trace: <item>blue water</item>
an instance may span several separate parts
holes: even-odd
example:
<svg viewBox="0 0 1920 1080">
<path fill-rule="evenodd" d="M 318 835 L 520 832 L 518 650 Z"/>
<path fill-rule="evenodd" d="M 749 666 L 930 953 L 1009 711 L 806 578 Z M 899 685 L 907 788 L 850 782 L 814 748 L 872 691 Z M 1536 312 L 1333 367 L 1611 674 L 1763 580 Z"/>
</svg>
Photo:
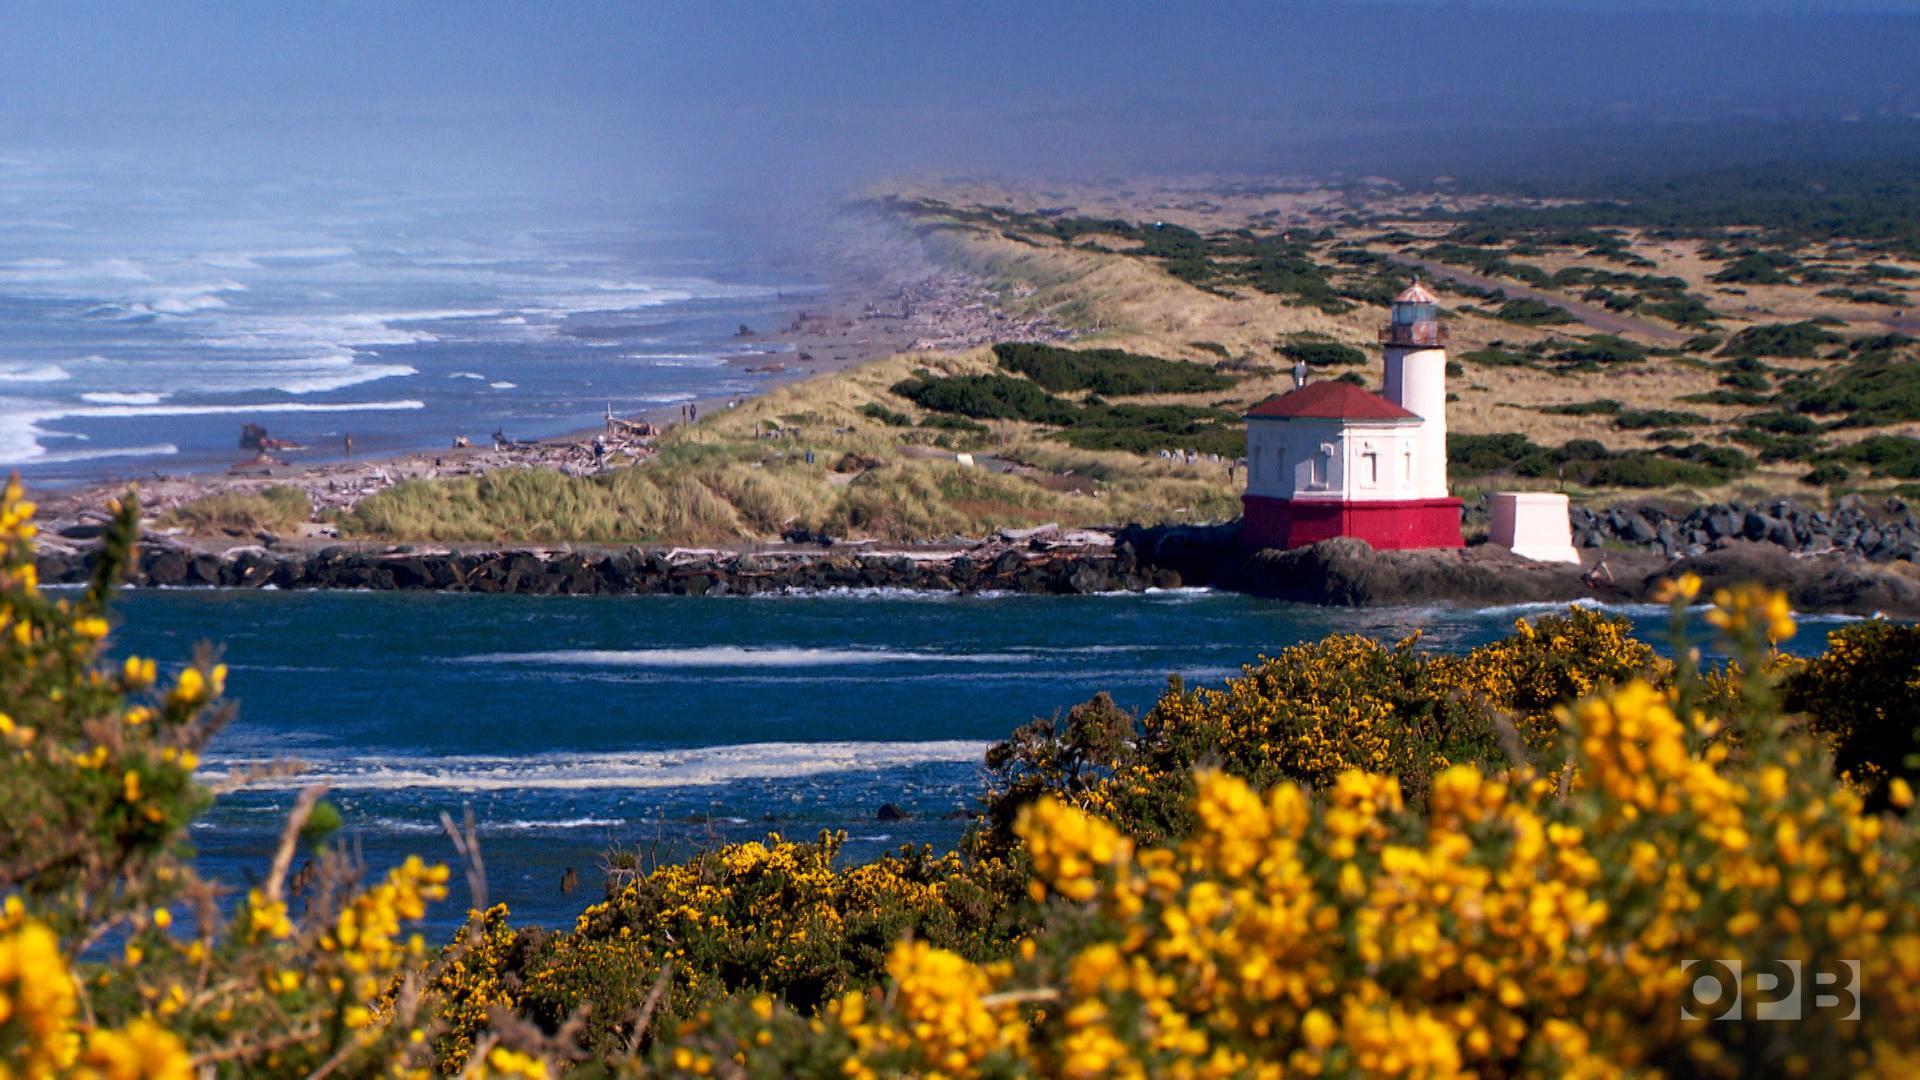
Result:
<svg viewBox="0 0 1920 1080">
<path fill-rule="evenodd" d="M 247 457 L 237 446 L 241 426 L 252 421 L 306 448 L 286 456 L 308 461 L 340 456 L 346 434 L 360 454 L 447 446 L 459 434 L 482 443 L 497 427 L 514 437 L 541 437 L 593 426 L 609 405 L 622 416 L 697 396 L 752 392 L 763 379 L 725 361 L 752 347 L 731 338 L 740 323 L 762 328 L 786 322 L 818 284 L 790 267 L 772 267 L 756 244 L 692 203 L 557 204 L 440 192 L 403 194 L 308 179 L 240 182 L 216 176 L 118 174 L 97 162 L 81 166 L 0 158 L 0 470 L 21 468 L 35 484 L 221 468 Z"/>
<path fill-rule="evenodd" d="M 642 848 L 664 858 L 726 840 L 847 830 L 849 857 L 865 858 L 906 841 L 951 845 L 983 781 L 979 763 L 986 746 L 1032 717 L 1056 714 L 1104 689 L 1130 709 L 1150 706 L 1170 675 L 1216 684 L 1262 653 L 1343 630 L 1392 641 L 1419 631 L 1430 648 L 1461 651 L 1507 632 L 1514 618 L 1543 608 L 1331 610 L 1207 592 L 1085 597 L 786 596 L 761 598 L 545 597 L 413 594 L 140 591 L 126 596 L 118 648 L 178 662 L 202 642 L 222 642 L 240 715 L 204 755 L 208 779 L 263 760 L 300 759 L 307 773 L 221 798 L 192 834 L 208 873 L 245 883 L 268 863 L 282 813 L 301 783 L 328 782 L 351 835 L 377 867 L 411 851 L 451 859 L 437 816 L 471 807 L 479 823 L 492 894 L 532 923 L 563 924 L 601 889 L 600 858 L 611 847 Z M 1838 619 L 1807 619 L 1793 648 L 1817 650 Z M 1647 637 L 1662 633 L 1663 612 L 1633 608 Z M 566 897 L 557 887 L 566 867 L 580 871 L 581 891 Z M 875 810 L 890 801 L 911 818 L 879 823 Z M 463 909 L 458 898 L 437 913 L 444 923 Z"/>
</svg>

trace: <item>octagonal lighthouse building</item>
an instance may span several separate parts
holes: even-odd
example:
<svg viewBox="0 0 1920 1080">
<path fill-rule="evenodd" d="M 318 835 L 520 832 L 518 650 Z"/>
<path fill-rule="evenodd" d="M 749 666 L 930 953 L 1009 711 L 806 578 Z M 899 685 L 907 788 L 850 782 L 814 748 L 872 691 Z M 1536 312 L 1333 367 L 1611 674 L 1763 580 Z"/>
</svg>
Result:
<svg viewBox="0 0 1920 1080">
<path fill-rule="evenodd" d="M 1287 548 L 1343 536 L 1360 538 L 1379 549 L 1463 547 L 1459 501 L 1448 494 L 1446 446 L 1446 329 L 1439 323 L 1436 298 L 1416 281 L 1392 303 L 1390 322 L 1379 332 L 1384 351 L 1383 391 L 1379 395 L 1342 381 L 1307 382 L 1302 367 L 1296 367 L 1296 389 L 1257 405 L 1247 415 L 1247 480 L 1241 541 L 1251 546 Z"/>
</svg>

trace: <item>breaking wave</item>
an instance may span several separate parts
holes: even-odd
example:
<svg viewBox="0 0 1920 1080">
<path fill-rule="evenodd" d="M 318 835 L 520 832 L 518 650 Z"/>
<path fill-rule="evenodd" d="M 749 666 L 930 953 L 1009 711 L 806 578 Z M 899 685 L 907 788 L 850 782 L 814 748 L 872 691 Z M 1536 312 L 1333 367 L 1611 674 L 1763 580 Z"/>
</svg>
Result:
<svg viewBox="0 0 1920 1080">
<path fill-rule="evenodd" d="M 373 755 L 318 761 L 297 775 L 266 778 L 246 783 L 246 790 L 297 790 L 319 782 L 337 790 L 386 791 L 425 788 L 464 791 L 581 790 L 637 790 L 711 786 L 750 780 L 777 780 L 833 773 L 874 771 L 934 764 L 979 763 L 990 743 L 971 739 L 921 742 L 754 743 L 680 750 L 504 756 L 453 756 Z M 218 783 L 250 763 L 248 759 L 210 759 L 201 769 L 201 780 Z"/>
<path fill-rule="evenodd" d="M 1015 663 L 1033 660 L 1033 655 L 1007 652 L 965 654 L 881 649 L 842 649 L 786 647 L 752 647 L 727 645 L 679 649 L 599 650 L 586 649 L 484 654 L 457 658 L 459 662 L 642 668 L 785 668 L 907 663 Z"/>
</svg>

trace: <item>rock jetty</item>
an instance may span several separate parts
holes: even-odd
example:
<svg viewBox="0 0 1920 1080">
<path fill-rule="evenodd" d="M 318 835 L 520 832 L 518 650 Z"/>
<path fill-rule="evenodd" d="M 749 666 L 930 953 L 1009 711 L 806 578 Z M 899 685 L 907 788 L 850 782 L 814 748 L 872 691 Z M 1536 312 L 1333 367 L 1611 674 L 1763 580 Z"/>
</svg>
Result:
<svg viewBox="0 0 1920 1080">
<path fill-rule="evenodd" d="M 1743 532 L 1687 544 L 1679 558 L 1636 546 L 1591 552 L 1585 567 L 1532 562 L 1488 543 L 1455 550 L 1378 551 L 1358 539 L 1338 539 L 1290 550 L 1251 550 L 1240 542 L 1238 524 L 1067 531 L 1050 528 L 1006 532 L 982 542 L 877 550 L 842 544 L 790 543 L 740 551 L 684 548 L 480 549 L 336 545 L 307 549 L 262 544 L 211 551 L 160 539 L 145 542 L 130 578 L 135 586 L 172 588 L 421 590 L 549 595 L 732 595 L 847 590 L 1080 595 L 1202 585 L 1264 597 L 1333 606 L 1449 604 L 1475 607 L 1584 599 L 1624 603 L 1650 600 L 1658 581 L 1691 570 L 1711 587 L 1754 581 L 1786 591 L 1799 610 L 1920 617 L 1920 573 L 1908 559 L 1875 559 L 1890 529 L 1877 523 L 1880 539 L 1868 541 L 1851 518 L 1834 533 L 1835 514 L 1827 516 L 1828 536 L 1853 535 L 1848 545 L 1801 551 L 1767 538 L 1751 540 Z M 84 582 L 96 556 L 87 546 L 56 544 L 42 549 L 38 573 L 48 583 Z M 1685 519 L 1622 515 L 1646 528 L 1677 530 Z M 1797 530 L 1798 515 L 1767 512 L 1767 519 Z"/>
<path fill-rule="evenodd" d="M 1829 510 L 1810 509 L 1787 499 L 1748 503 L 1735 501 L 1674 512 L 1655 505 L 1616 506 L 1600 510 L 1575 507 L 1570 514 L 1574 541 L 1577 547 L 1592 549 L 1611 543 L 1629 545 L 1671 558 L 1704 556 L 1717 543 L 1736 540 L 1772 545 L 1797 554 L 1845 553 L 1878 562 L 1920 559 L 1920 520 L 1903 500 L 1891 497 L 1874 507 L 1853 496 Z"/>
</svg>

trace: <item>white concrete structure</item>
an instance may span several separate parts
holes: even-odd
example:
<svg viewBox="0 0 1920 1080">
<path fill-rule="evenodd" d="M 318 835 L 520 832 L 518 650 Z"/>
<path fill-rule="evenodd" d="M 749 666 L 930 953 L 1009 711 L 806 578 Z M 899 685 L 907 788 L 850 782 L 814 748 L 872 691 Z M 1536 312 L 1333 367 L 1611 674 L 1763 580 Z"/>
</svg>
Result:
<svg viewBox="0 0 1920 1080">
<path fill-rule="evenodd" d="M 1491 542 L 1509 548 L 1517 555 L 1536 561 L 1580 564 L 1581 560 L 1571 538 L 1568 496 L 1562 494 L 1501 492 L 1491 495 L 1489 534 Z"/>
</svg>

